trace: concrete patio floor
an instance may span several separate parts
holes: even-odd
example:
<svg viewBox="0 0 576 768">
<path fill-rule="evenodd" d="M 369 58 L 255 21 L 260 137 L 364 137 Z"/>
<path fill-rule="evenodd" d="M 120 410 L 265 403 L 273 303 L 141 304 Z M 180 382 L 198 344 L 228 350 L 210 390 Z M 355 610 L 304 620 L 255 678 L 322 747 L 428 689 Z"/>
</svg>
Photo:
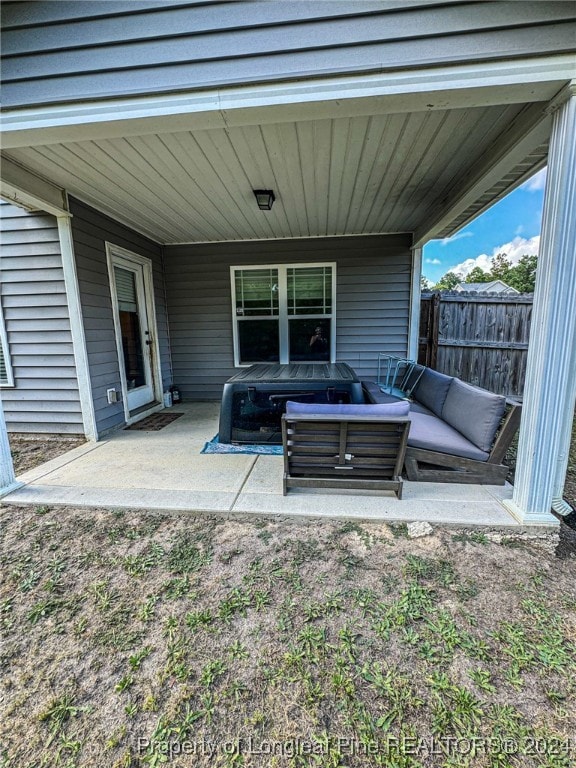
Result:
<svg viewBox="0 0 576 768">
<path fill-rule="evenodd" d="M 467 525 L 520 526 L 500 502 L 511 497 L 512 487 L 405 482 L 402 501 L 398 500 L 391 492 L 367 493 L 301 489 L 292 489 L 285 498 L 282 494 L 282 456 L 238 454 L 201 454 L 202 447 L 218 432 L 219 403 L 181 403 L 169 410 L 185 414 L 158 432 L 123 430 L 98 443 L 88 443 L 19 476 L 23 486 L 3 498 L 3 504 L 64 505 L 116 508 L 167 510 L 248 515 L 310 516 L 397 521 L 419 521 Z"/>
</svg>

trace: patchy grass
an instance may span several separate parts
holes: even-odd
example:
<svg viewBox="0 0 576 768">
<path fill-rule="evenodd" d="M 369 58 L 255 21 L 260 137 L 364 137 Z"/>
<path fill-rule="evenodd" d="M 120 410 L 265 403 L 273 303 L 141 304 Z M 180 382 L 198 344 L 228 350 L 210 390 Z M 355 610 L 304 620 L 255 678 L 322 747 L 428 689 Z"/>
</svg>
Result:
<svg viewBox="0 0 576 768">
<path fill-rule="evenodd" d="M 554 533 L 529 538 L 443 528 L 423 539 L 409 540 L 405 526 L 330 522 L 234 521 L 155 513 L 3 508 L 3 579 L 0 590 L 3 684 L 0 764 L 7 768 L 98 766 L 226 766 L 354 768 L 362 766 L 465 768 L 566 768 L 573 764 L 576 727 L 576 561 L 554 559 Z"/>
<path fill-rule="evenodd" d="M 15 474 L 19 475 L 63 454 L 85 443 L 84 437 L 76 436 L 28 434 L 10 434 L 9 439 Z"/>
</svg>

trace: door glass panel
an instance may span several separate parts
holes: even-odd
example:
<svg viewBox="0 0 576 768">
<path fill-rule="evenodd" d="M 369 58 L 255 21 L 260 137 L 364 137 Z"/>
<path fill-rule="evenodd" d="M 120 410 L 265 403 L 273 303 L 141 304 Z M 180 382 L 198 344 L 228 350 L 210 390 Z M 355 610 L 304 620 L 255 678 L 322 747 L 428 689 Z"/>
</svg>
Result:
<svg viewBox="0 0 576 768">
<path fill-rule="evenodd" d="M 312 318 L 304 319 L 290 318 L 289 323 L 289 353 L 290 361 L 318 361 L 325 362 L 330 360 L 330 352 L 331 322 L 329 318 L 316 319 Z"/>
<path fill-rule="evenodd" d="M 135 274 L 131 271 L 115 266 L 114 270 L 121 332 L 125 371 L 128 390 L 146 385 L 146 379 L 138 303 Z"/>
<path fill-rule="evenodd" d="M 278 320 L 271 319 L 258 319 L 256 320 L 243 320 L 238 323 L 239 346 L 240 356 L 240 364 L 264 362 L 279 362 L 279 333 Z"/>
<path fill-rule="evenodd" d="M 329 265 L 320 267 L 298 268 L 287 268 L 288 315 L 318 314 L 332 314 L 332 269 Z"/>
</svg>

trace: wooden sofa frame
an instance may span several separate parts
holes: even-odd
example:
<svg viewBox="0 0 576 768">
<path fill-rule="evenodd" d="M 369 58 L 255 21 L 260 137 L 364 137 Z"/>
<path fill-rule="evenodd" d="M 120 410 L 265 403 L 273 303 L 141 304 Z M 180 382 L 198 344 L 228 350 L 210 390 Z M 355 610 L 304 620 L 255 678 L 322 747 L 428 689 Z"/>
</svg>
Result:
<svg viewBox="0 0 576 768">
<path fill-rule="evenodd" d="M 439 452 L 411 447 L 407 447 L 405 455 L 405 472 L 408 480 L 453 483 L 469 483 L 489 485 L 504 485 L 510 468 L 502 463 L 518 430 L 521 416 L 521 404 L 513 399 L 507 398 L 508 412 L 500 427 L 487 461 L 474 460 Z"/>
<path fill-rule="evenodd" d="M 283 492 L 285 496 L 288 488 L 299 487 L 358 489 L 374 490 L 392 490 L 400 500 L 402 493 L 402 474 L 410 422 L 408 418 L 367 417 L 360 415 L 309 414 L 287 415 L 282 416 L 282 435 L 284 451 L 284 469 Z"/>
</svg>

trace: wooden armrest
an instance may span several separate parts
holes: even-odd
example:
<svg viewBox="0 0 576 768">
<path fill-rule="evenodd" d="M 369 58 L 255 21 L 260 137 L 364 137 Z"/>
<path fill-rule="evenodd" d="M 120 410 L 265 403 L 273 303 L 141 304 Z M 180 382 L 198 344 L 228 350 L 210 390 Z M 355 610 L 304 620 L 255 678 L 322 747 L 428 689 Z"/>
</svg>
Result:
<svg viewBox="0 0 576 768">
<path fill-rule="evenodd" d="M 500 464 L 503 462 L 505 455 L 513 440 L 519 428 L 521 418 L 522 406 L 520 401 L 514 398 L 506 398 L 506 403 L 511 406 L 500 428 L 495 442 L 487 462 L 491 464 Z"/>
</svg>

